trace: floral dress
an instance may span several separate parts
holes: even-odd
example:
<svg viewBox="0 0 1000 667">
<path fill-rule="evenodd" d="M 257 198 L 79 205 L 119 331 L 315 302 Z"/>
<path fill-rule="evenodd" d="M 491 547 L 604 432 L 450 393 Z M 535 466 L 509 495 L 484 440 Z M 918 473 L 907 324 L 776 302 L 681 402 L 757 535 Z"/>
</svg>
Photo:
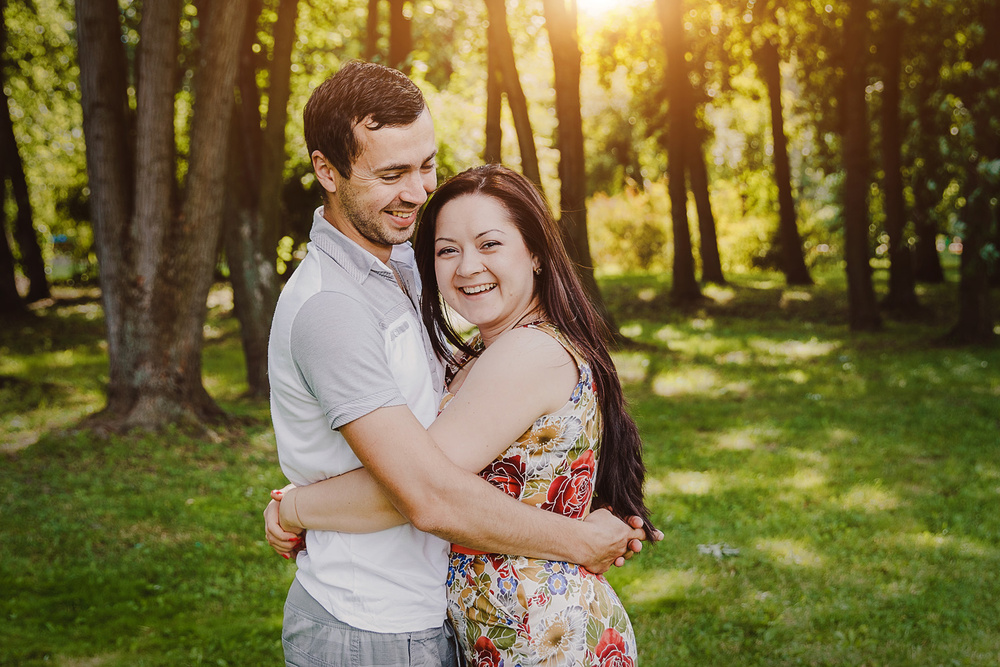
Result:
<svg viewBox="0 0 1000 667">
<path fill-rule="evenodd" d="M 476 552 L 453 544 L 447 581 L 449 614 L 465 651 L 467 665 L 496 667 L 573 666 L 631 667 L 636 662 L 636 641 L 625 609 L 606 579 L 568 562 Z M 556 338 L 576 360 L 580 378 L 567 403 L 555 413 L 543 415 L 495 461 L 479 474 L 487 480 L 519 501 L 581 520 L 588 515 L 601 443 L 602 423 L 591 370 L 567 339 L 551 323 L 526 324 Z"/>
</svg>

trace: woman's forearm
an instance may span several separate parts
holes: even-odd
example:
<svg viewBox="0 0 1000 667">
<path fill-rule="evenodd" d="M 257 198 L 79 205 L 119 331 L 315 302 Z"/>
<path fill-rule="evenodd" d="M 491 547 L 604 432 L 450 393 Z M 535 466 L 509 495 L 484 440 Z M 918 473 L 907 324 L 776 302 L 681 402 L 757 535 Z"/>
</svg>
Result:
<svg viewBox="0 0 1000 667">
<path fill-rule="evenodd" d="M 330 530 L 352 533 L 368 533 L 382 531 L 408 522 L 388 500 L 381 487 L 363 467 L 330 479 L 286 491 L 279 506 L 280 524 L 288 530 L 301 528 L 319 530 Z"/>
</svg>

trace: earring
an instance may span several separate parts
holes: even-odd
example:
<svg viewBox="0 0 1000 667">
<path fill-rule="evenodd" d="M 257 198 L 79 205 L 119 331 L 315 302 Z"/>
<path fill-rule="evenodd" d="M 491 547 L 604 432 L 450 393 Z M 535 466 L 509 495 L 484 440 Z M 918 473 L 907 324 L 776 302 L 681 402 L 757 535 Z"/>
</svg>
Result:
<svg viewBox="0 0 1000 667">
<path fill-rule="evenodd" d="M 538 266 L 534 268 L 533 271 L 535 275 L 539 275 L 542 273 L 542 269 L 541 266 Z"/>
</svg>

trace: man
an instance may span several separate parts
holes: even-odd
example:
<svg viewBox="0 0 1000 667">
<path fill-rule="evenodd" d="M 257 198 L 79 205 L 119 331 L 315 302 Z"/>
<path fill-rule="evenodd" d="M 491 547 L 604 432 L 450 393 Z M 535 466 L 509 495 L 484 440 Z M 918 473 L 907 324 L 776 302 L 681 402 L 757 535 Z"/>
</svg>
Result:
<svg viewBox="0 0 1000 667">
<path fill-rule="evenodd" d="M 473 474 L 458 468 L 438 449 L 425 430 L 436 415 L 444 377 L 418 313 L 420 284 L 408 243 L 418 210 L 436 185 L 434 125 L 419 89 L 400 72 L 376 64 L 351 62 L 315 90 L 304 110 L 305 135 L 317 180 L 324 189 L 324 206 L 315 213 L 308 253 L 281 294 L 273 320 L 269 346 L 272 415 L 282 469 L 294 485 L 310 484 L 364 465 L 410 523 L 368 535 L 310 530 L 285 607 L 283 642 L 287 664 L 424 665 L 456 664 L 455 642 L 447 622 L 445 588 L 449 541 L 492 552 L 525 554 L 597 565 L 609 562 L 643 533 L 605 514 L 583 523 L 521 504 Z"/>
</svg>

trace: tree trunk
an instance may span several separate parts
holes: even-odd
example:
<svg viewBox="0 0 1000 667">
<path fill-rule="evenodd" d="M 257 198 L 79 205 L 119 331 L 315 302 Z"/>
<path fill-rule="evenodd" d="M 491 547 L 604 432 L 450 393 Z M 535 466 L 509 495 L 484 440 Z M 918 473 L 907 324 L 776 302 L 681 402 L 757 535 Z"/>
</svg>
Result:
<svg viewBox="0 0 1000 667">
<path fill-rule="evenodd" d="M 557 142 L 560 153 L 559 161 L 561 224 L 563 236 L 571 258 L 577 265 L 584 286 L 612 333 L 617 330 L 596 283 L 590 250 L 587 227 L 585 163 L 580 94 L 581 53 L 578 45 L 575 6 L 568 8 L 564 0 L 544 0 L 545 23 L 553 55 L 556 114 L 558 121 Z"/>
<path fill-rule="evenodd" d="M 505 0 L 486 0 L 490 27 L 489 36 L 491 44 L 496 43 L 495 61 L 502 87 L 505 93 L 511 111 L 518 140 L 522 173 L 541 189 L 541 181 L 538 160 L 526 97 L 523 91 L 516 65 L 516 61 L 507 21 Z M 571 34 L 571 40 L 575 44 L 575 36 Z M 579 85 L 577 82 L 577 98 Z"/>
<path fill-rule="evenodd" d="M 26 311 L 25 305 L 17 289 L 15 271 L 15 265 L 6 230 L 6 221 L 3 214 L 6 194 L 4 167 L 5 163 L 0 162 L 0 315 L 7 317 L 20 314 Z"/>
<path fill-rule="evenodd" d="M 882 155 L 884 176 L 885 216 L 885 227 L 889 240 L 889 256 L 890 262 L 889 291 L 881 305 L 905 316 L 915 314 L 919 307 L 915 289 L 912 253 L 905 232 L 906 219 L 904 195 L 902 152 L 903 147 L 900 114 L 901 45 L 903 25 L 896 8 L 889 8 L 884 27 L 885 38 L 881 52 L 884 74 L 884 89 L 882 103 Z"/>
<path fill-rule="evenodd" d="M 14 226 L 14 236 L 19 249 L 21 267 L 29 283 L 29 290 L 24 300 L 29 303 L 49 297 L 49 289 L 44 260 L 36 231 L 34 227 L 32 211 L 23 165 L 16 141 L 6 91 L 2 89 L 4 82 L 0 82 L 0 155 L 0 162 L 4 165 L 0 169 L 0 188 L 6 188 L 5 179 L 10 179 L 12 193 L 17 207 L 17 213 Z M 0 39 L 0 53 L 4 52 L 4 39 Z M 0 223 L 5 216 L 4 210 L 0 207 Z M 8 245 L 7 252 L 11 251 Z"/>
<path fill-rule="evenodd" d="M 126 60 L 121 45 L 116 0 L 89 0 L 77 4 L 84 123 L 102 291 L 108 325 L 110 372 L 107 407 L 97 422 L 113 428 L 154 428 L 177 421 L 196 423 L 222 414 L 205 390 L 201 380 L 201 356 L 207 295 L 213 276 L 223 205 L 224 165 L 231 114 L 240 31 L 229 28 L 243 24 L 246 0 L 207 4 L 200 19 L 200 49 L 195 78 L 186 192 L 179 216 L 173 208 L 176 165 L 173 134 L 178 32 L 181 4 L 178 0 L 145 4 L 140 30 L 142 53 L 138 68 L 136 175 L 134 191 L 127 172 L 130 160 L 119 132 L 129 126 L 125 89 Z M 136 192 L 133 212 L 131 193 Z"/>
<path fill-rule="evenodd" d="M 937 176 L 942 168 L 942 159 L 938 142 L 935 119 L 936 112 L 933 96 L 939 78 L 934 74 L 940 70 L 940 54 L 935 52 L 928 55 L 928 61 L 920 77 L 915 96 L 916 114 L 916 128 L 913 134 L 913 153 L 921 158 L 921 162 L 913 164 L 911 169 L 912 177 L 911 186 L 914 197 L 914 204 L 911 213 L 917 238 L 913 256 L 915 281 L 927 283 L 942 283 L 945 279 L 937 246 L 939 225 L 933 211 L 941 199 L 940 188 L 931 188 L 932 181 L 943 182 Z"/>
<path fill-rule="evenodd" d="M 195 97 L 190 136 L 191 149 L 185 199 L 182 206 L 180 223 L 172 228 L 172 252 L 168 255 L 173 261 L 166 272 L 172 289 L 165 289 L 161 295 L 166 311 L 177 313 L 173 335 L 174 347 L 167 362 L 180 376 L 177 398 L 186 403 L 201 421 L 222 414 L 202 385 L 203 327 L 207 312 L 207 298 L 212 283 L 224 208 L 224 198 L 218 195 L 225 186 L 225 173 L 220 167 L 227 158 L 241 31 L 231 27 L 244 25 L 247 0 L 230 0 L 224 3 L 213 3 L 202 26 L 204 47 L 194 83 Z"/>
<path fill-rule="evenodd" d="M 685 302 L 700 299 L 701 293 L 695 275 L 694 258 L 687 212 L 687 189 L 685 173 L 685 134 L 692 124 L 687 121 L 687 109 L 691 108 L 687 98 L 691 93 L 691 86 L 687 77 L 684 54 L 682 9 L 681 0 L 656 0 L 662 26 L 667 60 L 665 88 L 669 106 L 668 113 L 668 189 L 670 197 L 674 255 L 673 260 L 671 297 L 676 301 Z"/>
<path fill-rule="evenodd" d="M 1000 2 L 995 1 L 982 7 L 982 25 L 986 26 L 984 43 L 977 51 L 974 71 L 970 75 L 963 97 L 970 110 L 975 130 L 975 150 L 979 155 L 966 162 L 965 204 L 959 216 L 964 224 L 958 319 L 946 338 L 951 342 L 965 344 L 993 344 L 998 340 L 995 331 L 996 315 L 991 295 L 990 270 L 996 263 L 996 247 L 986 252 L 989 244 L 995 241 L 999 224 L 996 200 L 1000 194 L 996 175 L 989 175 L 981 167 L 1000 159 L 1000 136 L 993 130 L 998 120 L 1000 76 L 995 64 L 1000 62 Z"/>
<path fill-rule="evenodd" d="M 409 67 L 403 67 L 411 53 L 413 45 L 411 20 L 404 15 L 405 0 L 389 0 L 390 14 L 389 66 L 408 72 Z"/>
<path fill-rule="evenodd" d="M 702 263 L 702 281 L 721 285 L 726 283 L 722 270 L 717 238 L 716 225 L 710 199 L 708 176 L 702 148 L 701 132 L 695 125 L 692 113 L 688 118 L 692 123 L 691 131 L 687 133 L 688 144 L 685 148 L 685 161 L 697 210 L 701 259 Z"/>
<path fill-rule="evenodd" d="M 372 61 L 378 53 L 379 25 L 379 12 L 380 0 L 368 0 L 368 5 L 366 24 L 366 36 L 363 54 L 364 59 L 368 61 Z"/>
<path fill-rule="evenodd" d="M 843 145 L 845 172 L 844 201 L 845 253 L 848 292 L 850 329 L 857 331 L 878 330 L 881 325 L 872 279 L 870 261 L 868 194 L 870 185 L 868 159 L 868 124 L 865 94 L 868 50 L 867 12 L 868 0 L 857 0 L 851 3 L 844 26 L 845 64 L 843 103 L 845 130 Z"/>
<path fill-rule="evenodd" d="M 76 5 L 81 94 L 89 186 L 91 190 L 90 202 L 107 334 L 109 373 L 107 414 L 124 414 L 131 402 L 130 370 L 134 365 L 133 351 L 129 343 L 126 310 L 133 299 L 131 275 L 132 245 L 128 229 L 133 206 L 132 160 L 128 141 L 121 140 L 122 129 L 130 125 L 127 85 L 126 53 L 122 42 L 117 0 L 79 0 Z"/>
<path fill-rule="evenodd" d="M 782 269 L 787 285 L 810 285 L 814 283 L 805 264 L 801 237 L 798 230 L 796 208 L 793 194 L 787 138 L 784 131 L 780 61 L 777 45 L 772 40 L 765 40 L 760 49 L 758 61 L 768 92 L 774 153 L 775 180 L 778 192 L 779 223 L 777 237 Z"/>
<path fill-rule="evenodd" d="M 502 107 L 502 87 L 498 62 L 498 44 L 497 29 L 492 18 L 489 22 L 487 45 L 487 102 L 483 161 L 488 164 L 497 164 L 502 162 L 502 129 L 501 125 Z"/>
<path fill-rule="evenodd" d="M 240 100 L 231 130 L 229 179 L 226 229 L 223 236 L 234 294 L 234 307 L 240 326 L 250 396 L 263 399 L 269 396 L 267 369 L 267 346 L 270 324 L 280 287 L 276 269 L 276 252 L 282 211 L 280 207 L 283 169 L 285 161 L 285 130 L 290 89 L 291 54 L 294 41 L 298 0 L 282 0 L 274 27 L 274 48 L 269 70 L 268 112 L 265 130 L 261 130 L 260 109 L 252 47 L 256 37 L 257 22 L 255 13 L 248 13 L 241 52 L 239 82 Z"/>
</svg>

